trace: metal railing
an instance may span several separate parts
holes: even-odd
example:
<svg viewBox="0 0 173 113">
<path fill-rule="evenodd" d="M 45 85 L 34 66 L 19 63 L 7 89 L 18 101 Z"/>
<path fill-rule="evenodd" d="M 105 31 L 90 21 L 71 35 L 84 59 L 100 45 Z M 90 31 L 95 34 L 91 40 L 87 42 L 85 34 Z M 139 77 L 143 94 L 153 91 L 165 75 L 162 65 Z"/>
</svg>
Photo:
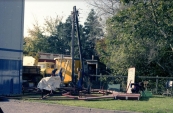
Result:
<svg viewBox="0 0 173 113">
<path fill-rule="evenodd" d="M 155 76 L 136 76 L 135 79 L 136 82 L 140 82 L 143 81 L 144 83 L 145 88 L 147 91 L 151 91 L 153 93 L 151 94 L 158 95 L 173 96 L 173 87 L 166 87 L 166 82 L 169 81 L 173 81 L 173 77 L 169 77 Z M 126 91 L 127 83 L 127 77 L 129 76 L 113 75 L 92 75 L 90 76 L 95 76 L 97 81 L 96 82 L 92 82 L 94 83 L 92 84 L 97 83 L 97 86 L 101 88 L 102 87 L 106 88 L 106 84 L 120 84 L 121 88 L 120 86 L 120 91 L 124 92 Z"/>
</svg>

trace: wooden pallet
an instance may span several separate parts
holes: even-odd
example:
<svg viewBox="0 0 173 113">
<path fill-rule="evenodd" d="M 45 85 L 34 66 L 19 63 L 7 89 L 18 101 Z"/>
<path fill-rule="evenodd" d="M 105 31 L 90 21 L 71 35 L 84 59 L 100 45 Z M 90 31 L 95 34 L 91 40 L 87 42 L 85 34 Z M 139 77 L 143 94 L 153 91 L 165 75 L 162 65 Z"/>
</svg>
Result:
<svg viewBox="0 0 173 113">
<path fill-rule="evenodd" d="M 115 94 L 115 99 L 128 100 L 139 100 L 141 95 L 139 94 L 134 94 L 124 93 L 120 93 L 116 95 Z"/>
</svg>

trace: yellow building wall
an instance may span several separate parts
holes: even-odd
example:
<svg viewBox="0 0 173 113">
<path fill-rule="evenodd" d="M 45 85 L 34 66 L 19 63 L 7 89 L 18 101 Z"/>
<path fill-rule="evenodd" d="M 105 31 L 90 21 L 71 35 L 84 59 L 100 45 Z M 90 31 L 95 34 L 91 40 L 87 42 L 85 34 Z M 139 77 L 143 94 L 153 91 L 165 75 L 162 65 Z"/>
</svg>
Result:
<svg viewBox="0 0 173 113">
<path fill-rule="evenodd" d="M 75 71 L 74 71 L 76 75 L 78 73 L 77 70 L 78 67 L 80 70 L 81 67 L 80 60 L 75 60 L 74 63 L 75 61 L 74 66 L 75 70 L 74 68 Z"/>
<path fill-rule="evenodd" d="M 72 60 L 71 59 L 67 59 L 63 58 L 64 59 L 56 59 L 56 67 L 59 71 L 61 67 L 63 69 L 63 73 L 62 74 L 64 78 L 64 83 L 68 83 L 68 82 L 72 81 L 72 76 L 71 78 L 72 72 Z M 81 68 L 80 61 L 79 60 L 75 60 L 74 63 L 74 71 L 76 75 L 77 73 L 77 68 Z"/>
<path fill-rule="evenodd" d="M 38 66 L 42 65 L 44 65 L 44 68 L 41 66 L 41 72 L 43 75 L 44 77 L 45 75 L 46 74 L 51 74 L 54 68 L 51 68 L 51 65 L 55 65 L 55 63 L 51 62 L 38 62 Z"/>
</svg>

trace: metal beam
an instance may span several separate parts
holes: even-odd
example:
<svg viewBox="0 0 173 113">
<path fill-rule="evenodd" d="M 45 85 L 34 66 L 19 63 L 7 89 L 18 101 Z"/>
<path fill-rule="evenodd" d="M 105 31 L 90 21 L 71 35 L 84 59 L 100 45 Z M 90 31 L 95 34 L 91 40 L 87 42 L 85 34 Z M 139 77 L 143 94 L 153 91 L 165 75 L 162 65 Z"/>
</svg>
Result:
<svg viewBox="0 0 173 113">
<path fill-rule="evenodd" d="M 160 78 L 165 79 L 173 79 L 173 77 L 168 77 L 154 76 L 135 76 L 138 78 L 154 78 L 152 79 L 157 78 L 162 79 Z M 128 76 L 114 75 L 91 75 L 91 76 L 104 77 L 112 77 L 116 78 L 121 77 L 119 78 L 123 77 L 121 78 L 127 78 Z"/>
</svg>

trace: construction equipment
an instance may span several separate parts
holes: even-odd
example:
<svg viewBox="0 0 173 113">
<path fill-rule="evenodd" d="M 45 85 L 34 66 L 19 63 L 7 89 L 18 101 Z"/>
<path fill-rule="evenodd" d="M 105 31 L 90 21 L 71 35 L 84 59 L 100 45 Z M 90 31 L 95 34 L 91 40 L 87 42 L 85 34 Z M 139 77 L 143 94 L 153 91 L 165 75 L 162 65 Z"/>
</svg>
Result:
<svg viewBox="0 0 173 113">
<path fill-rule="evenodd" d="M 22 78 L 24 82 L 28 82 L 29 84 L 29 82 L 34 84 L 35 87 L 36 85 L 40 80 L 42 77 L 40 73 L 40 67 L 38 66 L 23 66 L 23 71 Z M 32 84 L 31 86 L 33 86 Z"/>
<path fill-rule="evenodd" d="M 52 71 L 55 67 L 55 63 L 51 62 L 38 62 L 38 67 L 39 65 L 41 69 L 41 73 L 43 77 L 46 77 L 51 75 Z"/>
<path fill-rule="evenodd" d="M 55 58 L 56 62 L 56 67 L 59 71 L 62 67 L 63 71 L 64 83 L 67 84 L 72 81 L 72 58 L 70 57 L 62 57 L 64 58 L 60 57 L 56 57 L 58 58 Z M 74 64 L 74 74 L 77 75 L 78 71 L 77 73 L 77 68 L 81 68 L 80 60 L 79 59 L 75 59 Z"/>
<path fill-rule="evenodd" d="M 40 66 L 23 66 L 22 81 L 22 90 L 23 94 L 25 92 L 27 92 L 32 89 L 32 91 L 34 87 L 35 88 L 40 80 L 42 79 L 42 76 L 40 72 Z"/>
<path fill-rule="evenodd" d="M 113 95 L 110 96 L 100 97 L 96 97 L 99 95 L 92 95 L 91 92 L 91 88 L 89 80 L 86 72 L 90 64 L 90 66 L 94 67 L 94 64 L 96 64 L 95 67 L 96 71 L 95 71 L 97 75 L 97 70 L 98 66 L 97 61 L 96 61 L 92 59 L 94 61 L 88 60 L 89 61 L 83 59 L 82 52 L 80 37 L 78 21 L 78 11 L 76 11 L 76 7 L 73 7 L 73 11 L 72 16 L 73 20 L 72 21 L 72 42 L 71 53 L 71 57 L 65 57 L 62 55 L 56 58 L 54 58 L 56 61 L 56 68 L 59 70 L 64 70 L 61 72 L 63 72 L 62 74 L 64 78 L 62 82 L 66 85 L 61 85 L 60 87 L 54 86 L 55 87 L 56 87 L 54 90 L 56 92 L 57 90 L 60 91 L 61 93 L 61 95 L 75 99 L 79 97 L 80 99 L 84 99 L 83 97 L 84 95 L 86 100 L 86 96 L 91 96 L 87 98 L 89 99 L 104 98 L 113 98 Z M 76 24 L 76 28 L 78 41 L 79 54 L 80 58 L 78 59 L 74 58 L 74 44 L 75 26 Z M 40 88 L 40 89 L 42 93 L 42 98 L 45 98 L 53 93 L 52 92 L 53 89 L 49 90 L 51 89 L 48 90 L 44 88 Z M 43 95 L 45 90 L 49 92 L 46 96 Z M 101 94 L 103 96 L 103 94 L 105 94 L 105 91 L 102 91 Z M 56 77 L 52 76 L 49 79 L 53 78 L 52 79 Z M 93 92 L 97 92 L 100 90 L 95 91 L 94 89 Z M 85 63 L 87 65 L 84 65 L 84 61 Z M 107 95 L 109 93 L 107 92 L 106 92 Z M 55 89 L 58 88 L 57 89 L 56 91 Z M 54 92 L 53 94 L 55 94 Z M 76 96 L 77 94 L 77 97 Z"/>
</svg>

